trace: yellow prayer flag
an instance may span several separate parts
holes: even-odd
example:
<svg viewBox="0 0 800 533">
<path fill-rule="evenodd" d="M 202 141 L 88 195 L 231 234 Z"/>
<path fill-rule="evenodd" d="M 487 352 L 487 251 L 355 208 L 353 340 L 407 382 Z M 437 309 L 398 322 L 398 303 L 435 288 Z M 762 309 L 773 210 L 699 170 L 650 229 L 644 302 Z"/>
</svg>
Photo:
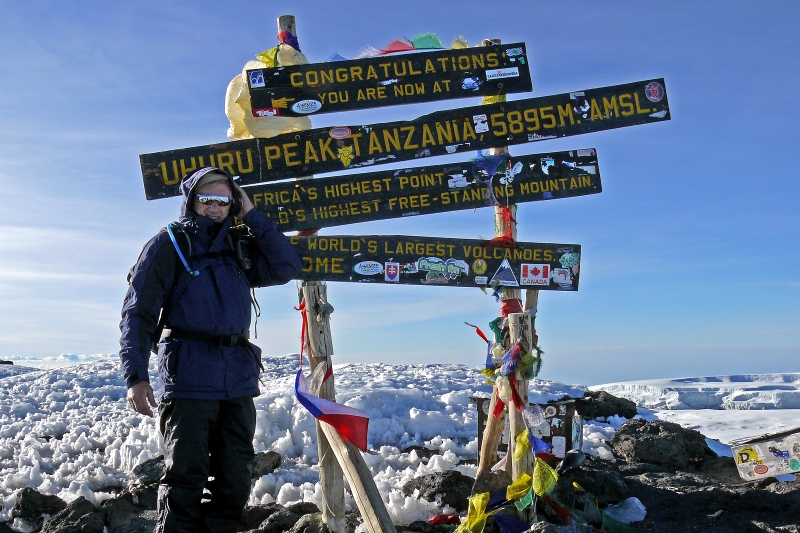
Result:
<svg viewBox="0 0 800 533">
<path fill-rule="evenodd" d="M 558 479 L 557 474 L 547 463 L 536 457 L 534 468 L 533 489 L 536 494 L 541 497 L 548 493 L 552 490 Z"/>
</svg>

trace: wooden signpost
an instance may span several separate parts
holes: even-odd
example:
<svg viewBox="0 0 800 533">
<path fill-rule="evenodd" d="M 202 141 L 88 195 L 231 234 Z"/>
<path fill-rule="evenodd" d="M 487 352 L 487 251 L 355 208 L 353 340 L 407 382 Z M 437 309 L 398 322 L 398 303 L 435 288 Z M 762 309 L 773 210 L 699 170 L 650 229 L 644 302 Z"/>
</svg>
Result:
<svg viewBox="0 0 800 533">
<path fill-rule="evenodd" d="M 538 290 L 578 291 L 582 248 L 578 245 L 516 242 L 515 204 L 600 193 L 602 189 L 596 151 L 588 149 L 510 157 L 507 146 L 667 120 L 671 117 L 663 78 L 508 102 L 503 95 L 532 89 L 525 44 L 484 41 L 482 47 L 246 71 L 254 117 L 299 116 L 484 95 L 484 105 L 434 112 L 409 121 L 312 129 L 280 135 L 139 155 L 147 200 L 178 195 L 181 177 L 202 166 L 217 166 L 237 177 L 256 206 L 276 221 L 282 231 L 305 230 L 306 234 L 323 227 L 496 205 L 496 241 L 405 236 L 296 236 L 290 238 L 305 260 L 301 300 L 308 325 L 306 347 L 313 372 L 331 371 L 333 350 L 325 281 L 488 288 L 500 291 L 510 331 L 508 341 L 518 342 L 529 352 L 533 347 L 531 323 L 537 312 Z M 344 477 L 348 482 L 355 502 L 371 533 L 395 533 L 395 528 L 359 450 L 325 422 L 317 422 L 324 521 L 333 533 L 344 533 Z M 488 148 L 490 153 L 466 162 L 289 181 L 314 174 L 360 168 Z M 479 477 L 492 467 L 504 414 L 488 421 L 479 464 Z M 529 452 L 510 465 L 515 478 L 533 468 Z M 318 396 L 336 401 L 333 375 L 319 388 Z M 278 18 L 278 29 L 297 36 L 293 15 Z M 526 428 L 518 411 L 509 411 L 514 436 Z M 527 405 L 527 382 L 518 375 L 519 394 Z M 527 289 L 524 313 L 521 304 L 521 289 Z"/>
<path fill-rule="evenodd" d="M 537 154 L 516 157 L 506 156 L 491 173 L 484 168 L 485 159 L 452 164 L 355 174 L 294 182 L 284 182 L 252 186 L 245 189 L 256 207 L 269 215 L 282 231 L 316 229 L 354 223 L 485 207 L 493 204 L 520 203 L 601 193 L 602 189 L 596 150 L 590 149 Z"/>
<path fill-rule="evenodd" d="M 299 278 L 309 281 L 325 281 L 488 288 L 505 287 L 523 287 L 545 290 L 578 291 L 581 247 L 575 244 L 548 244 L 516 242 L 513 248 L 487 247 L 487 241 L 409 236 L 323 236 L 301 237 L 290 237 L 292 243 L 302 255 L 306 265 Z"/>
<path fill-rule="evenodd" d="M 302 116 L 450 99 L 523 92 L 528 92 L 532 88 L 525 43 L 515 43 L 503 46 L 455 49 L 399 55 L 386 55 L 364 59 L 248 70 L 247 75 L 253 116 Z"/>
<path fill-rule="evenodd" d="M 435 112 L 413 120 L 365 125 L 319 128 L 279 135 L 268 139 L 253 139 L 140 155 L 146 198 L 153 199 L 179 195 L 179 181 L 188 171 L 208 165 L 218 166 L 239 177 L 239 183 L 243 185 L 269 182 L 327 172 L 337 171 L 495 147 L 520 144 L 671 119 L 663 78 L 614 86 L 521 100 Z"/>
</svg>

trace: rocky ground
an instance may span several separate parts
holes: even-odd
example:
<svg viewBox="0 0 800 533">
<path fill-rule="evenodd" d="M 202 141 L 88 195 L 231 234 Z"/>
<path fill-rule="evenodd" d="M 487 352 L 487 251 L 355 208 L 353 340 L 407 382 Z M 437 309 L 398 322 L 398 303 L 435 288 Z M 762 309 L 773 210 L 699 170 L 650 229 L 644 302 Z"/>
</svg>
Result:
<svg viewBox="0 0 800 533">
<path fill-rule="evenodd" d="M 800 481 L 779 482 L 773 478 L 747 482 L 740 478 L 732 458 L 718 457 L 708 448 L 701 433 L 668 422 L 633 420 L 623 424 L 610 443 L 615 459 L 609 461 L 588 455 L 578 469 L 563 473 L 550 496 L 572 515 L 570 527 L 542 498 L 536 501 L 537 521 L 529 531 L 544 533 L 583 531 L 706 532 L 800 532 Z M 22 530 L 46 533 L 140 533 L 152 531 L 155 523 L 156 489 L 162 466 L 157 460 L 136 468 L 137 483 L 96 509 L 82 497 L 68 505 L 57 497 L 42 495 L 32 489 L 22 489 L 11 515 L 17 522 L 0 524 L 0 533 Z M 494 492 L 511 482 L 505 473 L 482 473 L 476 481 L 454 470 L 416 478 L 403 487 L 405 493 L 448 504 L 464 516 L 470 495 L 477 492 Z M 301 503 L 286 507 L 276 504 L 247 508 L 239 530 L 251 533 L 327 533 L 319 511 L 312 503 Z M 636 497 L 646 508 L 645 518 L 630 525 L 614 522 L 603 516 L 603 510 L 630 497 Z M 608 416 L 619 413 L 631 414 L 629 405 L 604 393 L 580 408 L 586 416 Z M 259 455 L 253 479 L 277 468 L 281 458 L 270 452 Z M 425 533 L 440 533 L 455 526 L 434 526 L 426 522 L 417 522 L 397 530 Z M 347 516 L 348 530 L 352 533 L 361 521 L 356 512 Z M 494 519 L 489 517 L 486 533 L 499 531 Z M 516 509 L 510 504 L 502 513 L 516 515 Z M 575 482 L 584 490 L 575 490 Z"/>
</svg>

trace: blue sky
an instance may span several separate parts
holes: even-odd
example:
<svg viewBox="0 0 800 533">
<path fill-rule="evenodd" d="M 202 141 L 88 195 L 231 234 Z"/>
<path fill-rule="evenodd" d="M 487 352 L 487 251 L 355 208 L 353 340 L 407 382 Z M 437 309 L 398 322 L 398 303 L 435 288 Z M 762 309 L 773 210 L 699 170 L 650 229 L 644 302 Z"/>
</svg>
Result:
<svg viewBox="0 0 800 533">
<path fill-rule="evenodd" d="M 64 353 L 109 353 L 117 351 L 119 311 L 126 288 L 125 276 L 145 242 L 178 214 L 179 199 L 145 201 L 138 154 L 225 141 L 224 95 L 227 84 L 255 54 L 275 45 L 275 18 L 288 13 L 296 15 L 301 48 L 311 62 L 321 62 L 334 52 L 350 57 L 367 44 L 380 48 L 395 39 L 433 31 L 447 44 L 458 34 L 477 44 L 486 37 L 528 44 L 535 96 L 665 77 L 672 121 L 512 147 L 512 155 L 592 147 L 598 150 L 604 191 L 598 195 L 521 205 L 518 216 L 520 241 L 581 243 L 583 251 L 580 290 L 576 293 L 541 292 L 537 327 L 545 356 L 541 378 L 588 384 L 665 377 L 797 371 L 800 348 L 800 220 L 796 138 L 800 121 L 800 50 L 795 35 L 800 6 L 795 2 L 572 2 L 292 2 L 290 8 L 261 2 L 0 2 L 0 182 L 4 198 L 0 229 L 0 358 L 51 357 Z M 476 289 L 329 284 L 335 363 L 358 362 L 482 364 L 485 348 L 463 321 L 485 325 L 498 314 L 498 304 Z M 327 229 L 322 234 L 399 234 L 467 238 L 493 236 L 493 218 L 490 208 Z M 299 340 L 296 288 L 292 285 L 256 291 L 263 309 L 256 342 L 270 355 L 296 352 Z M 474 105 L 478 100 L 457 100 L 314 117 L 314 127 L 406 120 L 434 110 Z"/>
</svg>

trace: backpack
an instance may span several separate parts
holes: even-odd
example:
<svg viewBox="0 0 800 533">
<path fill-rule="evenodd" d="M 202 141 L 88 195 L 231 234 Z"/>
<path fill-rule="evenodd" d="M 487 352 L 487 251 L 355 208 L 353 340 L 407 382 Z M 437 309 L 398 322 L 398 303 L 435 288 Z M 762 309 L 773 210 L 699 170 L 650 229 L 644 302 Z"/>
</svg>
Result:
<svg viewBox="0 0 800 533">
<path fill-rule="evenodd" d="M 253 247 L 255 246 L 254 239 L 245 225 L 233 226 L 227 236 L 228 241 L 231 246 L 232 250 L 193 255 L 191 239 L 185 227 L 182 223 L 175 221 L 168 224 L 162 231 L 167 231 L 175 251 L 175 264 L 173 281 L 171 286 L 174 290 L 183 271 L 188 273 L 190 278 L 178 295 L 165 301 L 158 323 L 152 338 L 151 351 L 157 353 L 157 346 L 165 326 L 165 309 L 185 291 L 193 278 L 199 276 L 199 270 L 192 269 L 192 261 L 222 255 L 235 255 L 240 268 L 245 272 L 252 268 Z M 127 280 L 130 284 L 135 268 L 135 264 L 128 273 Z M 260 309 L 257 308 L 256 317 L 260 316 Z M 257 302 L 253 303 L 257 306 Z"/>
</svg>

